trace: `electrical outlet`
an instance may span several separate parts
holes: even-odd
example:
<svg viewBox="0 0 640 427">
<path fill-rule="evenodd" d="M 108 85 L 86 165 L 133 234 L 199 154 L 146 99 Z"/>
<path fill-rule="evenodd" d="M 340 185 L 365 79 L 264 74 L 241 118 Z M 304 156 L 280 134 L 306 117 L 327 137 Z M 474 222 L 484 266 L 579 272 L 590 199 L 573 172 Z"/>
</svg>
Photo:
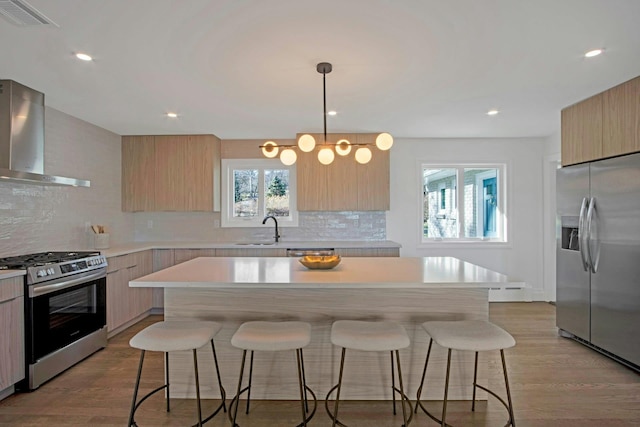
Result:
<svg viewBox="0 0 640 427">
<path fill-rule="evenodd" d="M 220 226 L 220 220 L 216 219 L 214 219 L 213 224 L 213 225 L 215 228 L 219 228 Z"/>
<path fill-rule="evenodd" d="M 148 229 L 152 229 L 153 227 L 153 220 L 147 220 L 147 227 Z"/>
<path fill-rule="evenodd" d="M 85 221 L 84 226 L 84 230 L 85 232 L 89 232 L 91 228 L 91 222 L 89 221 Z"/>
</svg>

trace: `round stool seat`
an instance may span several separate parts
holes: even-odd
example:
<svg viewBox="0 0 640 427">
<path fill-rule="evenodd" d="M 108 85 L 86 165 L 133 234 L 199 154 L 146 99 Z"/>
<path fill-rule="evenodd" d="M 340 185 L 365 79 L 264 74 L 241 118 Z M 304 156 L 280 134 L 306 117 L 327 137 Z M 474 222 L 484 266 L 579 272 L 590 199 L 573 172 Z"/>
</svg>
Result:
<svg viewBox="0 0 640 427">
<path fill-rule="evenodd" d="M 142 350 L 165 352 L 199 349 L 209 343 L 222 327 L 219 323 L 211 321 L 161 321 L 147 327 L 135 335 L 129 342 L 130 346 Z"/>
<path fill-rule="evenodd" d="M 311 337 L 311 325 L 305 322 L 293 321 L 274 322 L 264 321 L 252 321 L 243 323 L 238 329 L 231 339 L 231 344 L 235 347 L 245 350 L 258 351 L 271 351 L 292 350 L 304 348 L 310 343 Z"/>
<path fill-rule="evenodd" d="M 506 331 L 491 322 L 479 320 L 463 320 L 461 321 L 429 321 L 422 324 L 422 326 L 430 337 L 439 345 L 446 348 L 457 350 L 475 351 L 473 352 L 497 350 L 513 347 L 516 343 L 514 338 Z"/>
<path fill-rule="evenodd" d="M 392 351 L 410 346 L 410 340 L 403 326 L 395 322 L 385 321 L 368 321 L 346 320 L 340 320 L 333 323 L 331 333 L 331 341 L 334 345 L 349 349 L 368 351 Z"/>
</svg>

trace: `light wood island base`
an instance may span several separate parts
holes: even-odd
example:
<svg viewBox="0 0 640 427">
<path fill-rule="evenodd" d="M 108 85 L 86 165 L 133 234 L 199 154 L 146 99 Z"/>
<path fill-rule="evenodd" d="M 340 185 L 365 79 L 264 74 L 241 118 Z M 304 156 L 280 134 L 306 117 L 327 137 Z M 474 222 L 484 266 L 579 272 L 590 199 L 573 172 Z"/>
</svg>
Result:
<svg viewBox="0 0 640 427">
<path fill-rule="evenodd" d="M 330 343 L 330 330 L 332 322 L 339 319 L 394 320 L 404 325 L 413 344 L 400 352 L 405 388 L 410 398 L 414 400 L 421 376 L 429 339 L 420 324 L 429 320 L 488 319 L 488 284 L 506 282 L 506 276 L 451 258 L 418 258 L 345 258 L 335 271 L 325 272 L 307 271 L 293 258 L 254 258 L 252 263 L 246 258 L 199 258 L 130 282 L 132 286 L 165 287 L 165 320 L 203 319 L 221 322 L 224 326 L 215 340 L 224 385 L 229 396 L 235 392 L 242 352 L 230 345 L 230 338 L 242 322 L 253 320 L 302 320 L 312 324 L 312 342 L 304 351 L 307 383 L 321 400 L 337 380 L 341 351 Z M 344 386 L 340 398 L 364 400 L 391 399 L 390 354 L 348 351 L 345 366 Z M 254 361 L 252 399 L 297 399 L 298 393 L 294 352 L 257 352 Z M 191 353 L 170 353 L 171 396 L 176 397 L 195 397 Z M 471 400 L 473 373 L 473 354 L 454 353 L 450 384 L 450 400 Z M 444 387 L 446 351 L 434 345 L 423 398 L 441 401 Z M 219 397 L 210 351 L 203 350 L 198 354 L 202 396 L 209 398 Z M 449 274 L 433 271 L 431 282 L 426 270 L 448 264 Z M 486 362 L 481 358 L 478 383 L 482 383 L 486 377 Z M 361 271 L 362 280 L 353 278 L 350 271 Z M 280 271 L 288 280 L 280 280 L 274 271 Z"/>
</svg>

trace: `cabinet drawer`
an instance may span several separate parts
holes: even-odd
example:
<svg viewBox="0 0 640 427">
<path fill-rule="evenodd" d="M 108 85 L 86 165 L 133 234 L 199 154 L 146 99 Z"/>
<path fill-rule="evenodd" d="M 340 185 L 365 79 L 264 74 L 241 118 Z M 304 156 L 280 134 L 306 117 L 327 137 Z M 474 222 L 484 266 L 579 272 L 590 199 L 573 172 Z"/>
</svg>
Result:
<svg viewBox="0 0 640 427">
<path fill-rule="evenodd" d="M 2 302 L 11 300 L 24 295 L 24 279 L 22 276 L 6 279 L 0 280 L 0 303 Z"/>
</svg>

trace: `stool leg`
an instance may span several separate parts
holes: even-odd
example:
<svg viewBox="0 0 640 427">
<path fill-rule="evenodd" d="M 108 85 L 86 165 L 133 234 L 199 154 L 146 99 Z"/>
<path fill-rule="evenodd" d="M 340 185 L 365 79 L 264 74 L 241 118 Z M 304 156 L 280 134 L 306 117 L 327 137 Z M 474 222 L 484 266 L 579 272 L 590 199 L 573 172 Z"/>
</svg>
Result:
<svg viewBox="0 0 640 427">
<path fill-rule="evenodd" d="M 133 421 L 137 397 L 141 375 L 145 353 L 145 350 L 142 350 L 139 362 L 139 366 L 138 370 L 137 377 L 134 389 L 134 393 L 132 403 L 128 424 L 129 427 L 133 425 Z"/>
<path fill-rule="evenodd" d="M 429 359 L 433 341 L 433 339 L 430 339 L 428 350 L 423 371 L 421 380 L 420 385 L 417 392 L 417 401 L 415 409 L 415 413 L 417 414 L 418 407 L 420 403 L 420 399 L 425 379 L 427 367 Z"/>
<path fill-rule="evenodd" d="M 399 357 L 399 352 L 397 349 L 395 352 L 396 360 L 398 371 L 398 380 L 400 388 L 400 393 L 401 401 L 403 416 L 403 427 L 407 427 L 408 423 L 407 416 L 405 408 L 405 395 L 404 391 L 402 378 L 401 365 Z M 395 388 L 394 390 L 394 396 L 395 394 Z M 411 410 L 409 407 L 409 413 Z"/>
<path fill-rule="evenodd" d="M 472 407 L 472 411 L 475 411 L 475 401 L 476 395 L 477 381 L 477 377 L 478 357 L 478 352 L 475 352 L 474 374 L 473 385 Z"/>
<path fill-rule="evenodd" d="M 253 363 L 254 355 L 254 351 L 252 350 L 251 352 L 250 365 L 249 380 L 248 391 L 246 407 L 246 414 L 249 414 L 250 397 L 251 393 L 252 379 Z"/>
<path fill-rule="evenodd" d="M 446 416 L 446 412 L 448 395 L 448 391 L 450 372 L 451 356 L 452 350 L 448 349 L 447 365 L 446 374 L 445 387 L 443 407 L 442 418 L 441 422 L 442 421 L 441 425 L 446 427 L 446 421 L 445 423 Z"/>
<path fill-rule="evenodd" d="M 236 397 L 233 399 L 237 399 L 234 411 L 232 422 L 232 427 L 237 427 L 236 421 L 239 403 L 241 387 L 242 382 L 247 350 L 244 350 L 243 353 L 240 371 L 239 379 L 238 383 Z M 231 407 L 233 403 L 233 400 L 229 409 L 231 412 Z"/>
<path fill-rule="evenodd" d="M 507 395 L 508 399 L 510 420 L 512 427 L 515 427 L 515 422 L 514 418 L 512 401 L 510 391 L 505 360 L 504 354 L 504 350 L 502 348 L 500 351 L 501 356 L 504 375 Z"/>
<path fill-rule="evenodd" d="M 342 352 L 341 361 L 339 374 L 338 389 L 337 387 L 336 401 L 335 401 L 332 427 L 335 427 L 336 425 L 338 414 L 339 400 L 342 382 L 343 371 L 346 351 L 343 347 Z"/>
<path fill-rule="evenodd" d="M 305 404 L 306 400 L 305 395 L 305 391 L 303 383 L 303 371 L 301 359 L 301 349 L 296 349 L 296 356 L 297 362 L 298 374 L 300 393 L 300 398 L 302 414 L 302 425 L 305 427 L 307 426 L 306 421 L 306 414 L 307 410 L 305 408 Z"/>
<path fill-rule="evenodd" d="M 300 354 L 300 358 L 302 370 L 302 379 L 303 381 L 304 393 L 305 409 L 307 413 L 309 412 L 308 405 L 308 398 L 306 382 L 306 376 L 305 372 L 303 354 L 303 350 L 301 349 L 299 350 Z"/>
<path fill-rule="evenodd" d="M 216 370 L 219 387 L 223 408 L 223 410 L 226 414 L 226 405 L 225 401 L 226 397 L 226 393 L 223 387 L 221 379 L 217 356 L 213 339 L 212 338 L 211 343 L 212 351 L 214 359 L 214 362 Z"/>
<path fill-rule="evenodd" d="M 195 374 L 195 379 L 197 399 L 198 422 L 198 426 L 201 427 L 202 425 L 201 399 L 200 395 L 199 378 L 198 369 L 197 354 L 197 350 L 193 349 L 194 368 Z"/>
<path fill-rule="evenodd" d="M 396 402 L 395 398 L 396 394 L 395 382 L 394 363 L 393 351 L 390 351 L 391 360 L 391 364 L 392 384 L 392 394 L 393 410 L 393 414 L 396 415 Z M 402 395 L 401 398 L 402 400 Z"/>
<path fill-rule="evenodd" d="M 166 412 L 170 412 L 170 399 L 169 378 L 169 353 L 165 351 L 165 373 L 166 377 L 165 381 L 166 385 L 166 398 L 167 402 L 166 403 L 166 408 L 167 406 Z"/>
</svg>

